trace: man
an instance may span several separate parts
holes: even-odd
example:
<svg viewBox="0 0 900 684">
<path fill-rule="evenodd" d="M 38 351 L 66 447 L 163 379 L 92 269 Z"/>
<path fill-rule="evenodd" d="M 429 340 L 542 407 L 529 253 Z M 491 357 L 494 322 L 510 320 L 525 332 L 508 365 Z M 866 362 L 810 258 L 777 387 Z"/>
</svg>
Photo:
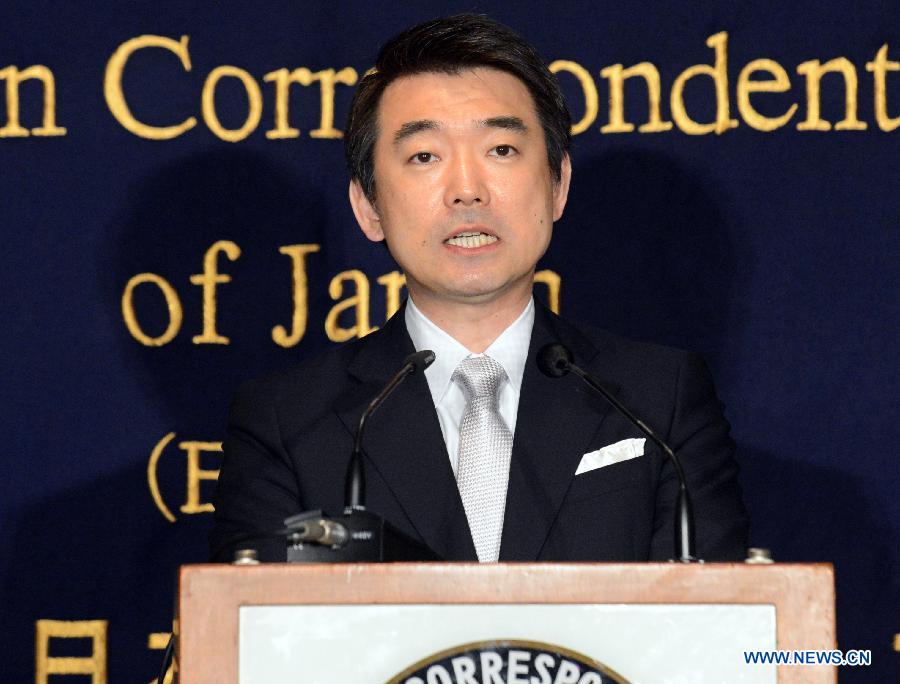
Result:
<svg viewBox="0 0 900 684">
<path fill-rule="evenodd" d="M 532 278 L 566 203 L 570 179 L 570 117 L 558 86 L 534 48 L 507 28 L 480 16 L 463 15 L 428 22 L 396 36 L 381 49 L 374 72 L 361 82 L 351 106 L 345 141 L 350 174 L 350 201 L 363 233 L 372 241 L 384 241 L 406 275 L 409 300 L 381 330 L 276 376 L 243 386 L 234 401 L 216 499 L 216 524 L 210 540 L 216 557 L 229 560 L 234 538 L 252 531 L 277 528 L 285 517 L 308 509 L 342 510 L 344 472 L 360 413 L 415 349 L 433 349 L 437 359 L 427 371 L 410 377 L 377 413 L 365 439 L 368 506 L 448 560 L 661 560 L 673 557 L 673 513 L 677 482 L 671 462 L 634 427 L 571 376 L 555 379 L 541 375 L 534 357 L 544 344 L 558 342 L 679 451 L 697 512 L 697 555 L 710 560 L 743 558 L 747 527 L 727 425 L 702 361 L 684 352 L 627 341 L 605 332 L 574 327 L 532 300 Z M 284 560 L 284 542 L 259 542 L 262 560 Z"/>
</svg>

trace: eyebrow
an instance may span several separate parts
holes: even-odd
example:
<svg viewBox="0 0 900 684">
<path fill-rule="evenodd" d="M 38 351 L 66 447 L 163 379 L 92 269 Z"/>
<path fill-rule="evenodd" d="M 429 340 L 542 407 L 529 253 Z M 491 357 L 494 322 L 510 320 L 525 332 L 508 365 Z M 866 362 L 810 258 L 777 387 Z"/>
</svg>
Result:
<svg viewBox="0 0 900 684">
<path fill-rule="evenodd" d="M 398 144 L 404 140 L 421 132 L 439 130 L 443 127 L 437 120 L 423 119 L 403 123 L 393 136 L 393 144 Z M 525 135 L 528 130 L 522 119 L 516 116 L 499 116 L 482 120 L 477 123 L 480 127 L 505 129 Z"/>
<path fill-rule="evenodd" d="M 417 120 L 404 123 L 395 133 L 393 141 L 395 145 L 412 136 L 423 131 L 430 130 L 438 130 L 442 127 L 438 122 L 433 120 L 424 119 L 422 120 Z"/>
<path fill-rule="evenodd" d="M 529 130 L 522 119 L 516 116 L 500 116 L 483 120 L 480 124 L 485 127 L 505 129 L 524 134 Z"/>
</svg>

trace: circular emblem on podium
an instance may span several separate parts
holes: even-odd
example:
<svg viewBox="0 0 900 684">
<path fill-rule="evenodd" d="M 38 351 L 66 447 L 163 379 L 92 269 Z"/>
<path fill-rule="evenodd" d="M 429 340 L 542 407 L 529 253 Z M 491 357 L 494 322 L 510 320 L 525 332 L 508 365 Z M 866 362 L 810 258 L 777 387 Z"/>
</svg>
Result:
<svg viewBox="0 0 900 684">
<path fill-rule="evenodd" d="M 605 665 L 572 650 L 555 645 L 540 642 L 519 640 L 490 640 L 465 644 L 430 655 L 391 678 L 386 684 L 494 684 L 498 682 L 505 684 L 514 682 L 524 684 L 630 684 L 626 679 Z"/>
</svg>

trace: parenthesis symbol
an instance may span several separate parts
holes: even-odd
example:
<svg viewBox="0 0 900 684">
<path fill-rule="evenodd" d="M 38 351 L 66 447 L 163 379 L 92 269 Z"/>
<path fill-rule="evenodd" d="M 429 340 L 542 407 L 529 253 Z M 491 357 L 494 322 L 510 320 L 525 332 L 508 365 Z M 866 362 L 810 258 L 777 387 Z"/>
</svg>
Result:
<svg viewBox="0 0 900 684">
<path fill-rule="evenodd" d="M 148 462 L 147 471 L 147 478 L 150 491 L 153 500 L 157 507 L 166 519 L 173 523 L 177 520 L 165 504 L 163 500 L 158 486 L 157 473 L 158 462 L 164 449 L 176 436 L 174 432 L 170 432 L 161 439 L 155 446 L 152 451 Z"/>
</svg>

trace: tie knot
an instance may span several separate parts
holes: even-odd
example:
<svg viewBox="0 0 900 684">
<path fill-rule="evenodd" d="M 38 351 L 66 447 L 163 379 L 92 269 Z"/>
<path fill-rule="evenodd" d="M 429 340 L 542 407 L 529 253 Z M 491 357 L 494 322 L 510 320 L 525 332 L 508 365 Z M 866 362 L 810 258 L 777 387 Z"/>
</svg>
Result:
<svg viewBox="0 0 900 684">
<path fill-rule="evenodd" d="M 460 384 L 466 396 L 467 401 L 487 397 L 497 398 L 500 384 L 505 376 L 505 370 L 501 364 L 489 356 L 468 357 L 459 363 L 452 378 Z"/>
</svg>

